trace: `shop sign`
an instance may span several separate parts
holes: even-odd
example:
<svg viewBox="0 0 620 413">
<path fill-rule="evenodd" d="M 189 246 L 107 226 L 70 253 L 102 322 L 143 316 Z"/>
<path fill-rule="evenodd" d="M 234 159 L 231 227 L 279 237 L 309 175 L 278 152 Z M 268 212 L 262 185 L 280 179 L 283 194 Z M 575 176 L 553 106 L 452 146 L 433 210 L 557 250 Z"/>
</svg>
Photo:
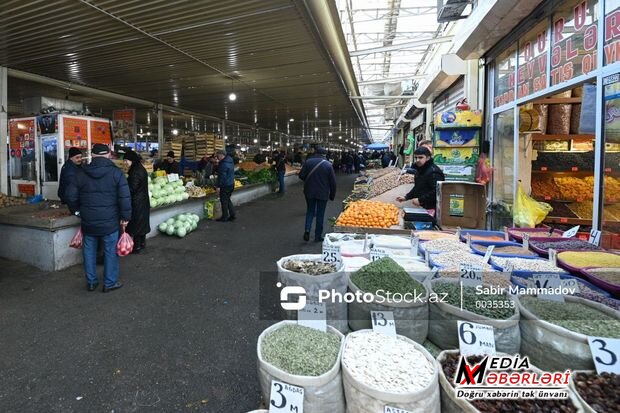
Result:
<svg viewBox="0 0 620 413">
<path fill-rule="evenodd" d="M 117 110 L 113 111 L 114 140 L 116 141 L 133 142 L 136 136 L 136 132 L 135 109 L 124 109 L 122 110 Z"/>
<path fill-rule="evenodd" d="M 90 127 L 91 145 L 98 143 L 105 144 L 109 146 L 112 142 L 111 133 L 110 122 L 94 121 L 90 121 Z"/>
<path fill-rule="evenodd" d="M 516 44 L 507 51 L 497 58 L 497 64 L 495 69 L 494 82 L 495 80 L 494 93 L 494 106 L 497 107 L 507 104 L 515 100 L 515 93 L 514 89 L 515 85 L 515 56 Z"/>
<path fill-rule="evenodd" d="M 551 84 L 556 85 L 570 80 L 583 74 L 587 74 L 596 68 L 597 50 L 597 24 L 596 15 L 597 1 L 582 0 L 565 13 L 554 16 L 552 31 L 552 39 L 553 45 L 551 55 Z"/>
<path fill-rule="evenodd" d="M 604 94 L 605 114 L 604 134 L 605 132 L 605 143 L 620 143 L 620 74 L 615 74 L 610 76 L 603 78 Z"/>
<path fill-rule="evenodd" d="M 605 64 L 608 65 L 620 61 L 620 8 L 616 8 L 615 10 L 608 12 L 605 18 L 605 37 L 604 56 Z"/>
<path fill-rule="evenodd" d="M 82 149 L 86 149 L 88 145 L 88 121 L 85 119 L 67 117 L 63 117 L 63 137 L 64 145 L 66 149 L 73 147 L 76 147 Z"/>
<path fill-rule="evenodd" d="M 34 119 L 27 119 L 23 120 L 9 120 L 9 145 L 11 149 L 15 149 L 18 153 L 23 149 L 34 150 L 35 144 L 35 123 Z"/>
<path fill-rule="evenodd" d="M 517 97 L 521 98 L 544 89 L 547 87 L 547 52 L 548 48 L 547 31 L 547 22 L 543 22 L 519 41 L 519 65 L 517 77 Z"/>
</svg>

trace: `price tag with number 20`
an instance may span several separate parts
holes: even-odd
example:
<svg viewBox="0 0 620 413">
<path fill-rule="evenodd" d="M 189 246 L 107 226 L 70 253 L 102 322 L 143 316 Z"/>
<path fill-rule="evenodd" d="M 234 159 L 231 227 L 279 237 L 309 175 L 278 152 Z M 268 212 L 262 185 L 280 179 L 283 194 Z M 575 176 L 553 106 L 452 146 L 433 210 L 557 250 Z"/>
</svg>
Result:
<svg viewBox="0 0 620 413">
<path fill-rule="evenodd" d="M 588 341 L 597 373 L 600 374 L 604 372 L 620 374 L 620 339 L 597 337 L 588 337 Z"/>
</svg>

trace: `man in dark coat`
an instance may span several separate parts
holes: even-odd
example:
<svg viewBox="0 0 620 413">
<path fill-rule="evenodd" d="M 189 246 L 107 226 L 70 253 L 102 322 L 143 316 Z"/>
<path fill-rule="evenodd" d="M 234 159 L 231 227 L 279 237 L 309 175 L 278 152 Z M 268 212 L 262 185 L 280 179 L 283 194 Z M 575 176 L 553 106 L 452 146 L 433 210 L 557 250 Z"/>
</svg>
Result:
<svg viewBox="0 0 620 413">
<path fill-rule="evenodd" d="M 131 196 L 131 202 L 132 210 L 131 219 L 128 224 L 126 230 L 132 237 L 134 241 L 134 245 L 132 253 L 139 253 L 145 248 L 146 236 L 151 230 L 150 225 L 150 204 L 148 190 L 148 174 L 142 163 L 141 157 L 135 151 L 127 150 L 123 157 L 125 164 L 129 167 L 127 179 Z"/>
<path fill-rule="evenodd" d="M 307 205 L 305 228 L 303 239 L 309 241 L 312 222 L 316 216 L 315 239 L 316 242 L 323 242 L 323 227 L 324 217 L 328 199 L 333 201 L 336 193 L 336 182 L 334 170 L 330 162 L 326 160 L 325 155 L 326 151 L 321 148 L 317 148 L 314 156 L 306 160 L 299 174 L 299 178 L 304 182 L 304 193 Z"/>
<path fill-rule="evenodd" d="M 75 147 L 69 148 L 68 161 L 64 163 L 62 167 L 60 176 L 58 192 L 57 194 L 62 203 L 66 205 L 65 194 L 66 190 L 70 183 L 74 182 L 77 171 L 80 169 L 82 162 L 82 153 L 79 149 Z"/>
<path fill-rule="evenodd" d="M 167 154 L 166 160 L 158 164 L 157 170 L 164 170 L 168 174 L 178 174 L 180 169 L 178 164 L 175 160 L 175 155 L 173 151 L 169 151 Z"/>
<path fill-rule="evenodd" d="M 446 180 L 443 172 L 433 161 L 430 151 L 424 147 L 420 147 L 414 151 L 414 157 L 416 168 L 415 185 L 409 193 L 404 197 L 396 197 L 397 201 L 402 202 L 408 200 L 412 200 L 413 206 L 420 207 L 427 209 L 436 209 L 437 182 Z"/>
<path fill-rule="evenodd" d="M 234 163 L 232 157 L 221 150 L 217 150 L 216 155 L 219 162 L 218 167 L 217 188 L 220 198 L 222 209 L 222 216 L 216 220 L 221 222 L 234 221 L 236 217 L 231 200 L 231 196 L 234 190 Z"/>
<path fill-rule="evenodd" d="M 110 159 L 110 150 L 108 146 L 103 144 L 94 144 L 91 151 L 92 157 L 91 163 L 83 167 L 76 175 L 75 181 L 69 185 L 66 191 L 66 198 L 70 211 L 81 218 L 81 227 L 83 234 L 83 258 L 88 291 L 94 291 L 98 285 L 98 280 L 96 272 L 96 254 L 98 242 L 102 242 L 104 251 L 104 283 L 103 292 L 115 290 L 123 286 L 118 280 L 119 272 L 119 265 L 116 247 L 119 237 L 119 225 L 126 225 L 131 218 L 131 197 L 127 181 L 122 171 Z"/>
<path fill-rule="evenodd" d="M 283 196 L 285 192 L 285 184 L 284 180 L 286 171 L 286 155 L 284 151 L 279 152 L 274 150 L 273 154 L 274 158 L 274 168 L 277 174 L 278 178 L 279 185 L 279 189 L 278 193 Z"/>
</svg>

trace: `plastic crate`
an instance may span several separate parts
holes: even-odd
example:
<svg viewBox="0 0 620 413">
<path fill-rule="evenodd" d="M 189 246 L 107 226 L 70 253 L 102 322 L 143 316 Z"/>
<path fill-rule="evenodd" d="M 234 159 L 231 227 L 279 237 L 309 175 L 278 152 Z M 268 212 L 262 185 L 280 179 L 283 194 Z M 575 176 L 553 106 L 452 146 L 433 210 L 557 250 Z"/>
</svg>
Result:
<svg viewBox="0 0 620 413">
<path fill-rule="evenodd" d="M 494 245 L 497 247 L 509 246 L 522 247 L 521 243 L 502 241 L 472 241 L 471 245 L 480 245 L 485 247 L 489 247 L 490 245 Z M 497 253 L 493 252 L 492 256 L 496 257 L 509 258 L 537 258 L 537 255 L 526 255 L 503 253 Z M 476 254 L 484 256 L 486 252 L 477 250 L 472 248 L 472 251 Z"/>
</svg>

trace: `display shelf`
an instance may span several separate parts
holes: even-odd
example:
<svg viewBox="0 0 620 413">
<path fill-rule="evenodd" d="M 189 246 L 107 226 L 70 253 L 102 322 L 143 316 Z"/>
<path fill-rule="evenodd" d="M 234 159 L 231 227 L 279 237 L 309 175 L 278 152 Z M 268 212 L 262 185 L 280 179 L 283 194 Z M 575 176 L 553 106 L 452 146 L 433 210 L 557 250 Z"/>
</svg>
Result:
<svg viewBox="0 0 620 413">
<path fill-rule="evenodd" d="M 550 224 L 561 224 L 582 225 L 592 225 L 592 219 L 571 218 L 563 217 L 546 217 L 543 222 Z"/>
<path fill-rule="evenodd" d="M 532 170 L 532 174 L 550 174 L 559 176 L 574 177 L 578 177 L 576 178 L 582 177 L 593 176 L 595 172 L 591 171 L 578 170 L 572 171 L 563 171 L 541 170 L 546 167 L 541 167 L 540 169 Z M 610 168 L 606 168 L 604 173 L 609 176 L 620 176 L 620 170 L 613 170 Z"/>
<path fill-rule="evenodd" d="M 571 134 L 567 135 L 559 134 L 532 134 L 531 141 L 537 141 L 560 140 L 567 140 L 588 141 L 595 140 L 595 135 L 589 134 Z"/>
<path fill-rule="evenodd" d="M 547 98 L 536 100 L 531 103 L 535 104 L 565 104 L 582 103 L 582 97 L 572 97 L 568 98 Z"/>
</svg>

